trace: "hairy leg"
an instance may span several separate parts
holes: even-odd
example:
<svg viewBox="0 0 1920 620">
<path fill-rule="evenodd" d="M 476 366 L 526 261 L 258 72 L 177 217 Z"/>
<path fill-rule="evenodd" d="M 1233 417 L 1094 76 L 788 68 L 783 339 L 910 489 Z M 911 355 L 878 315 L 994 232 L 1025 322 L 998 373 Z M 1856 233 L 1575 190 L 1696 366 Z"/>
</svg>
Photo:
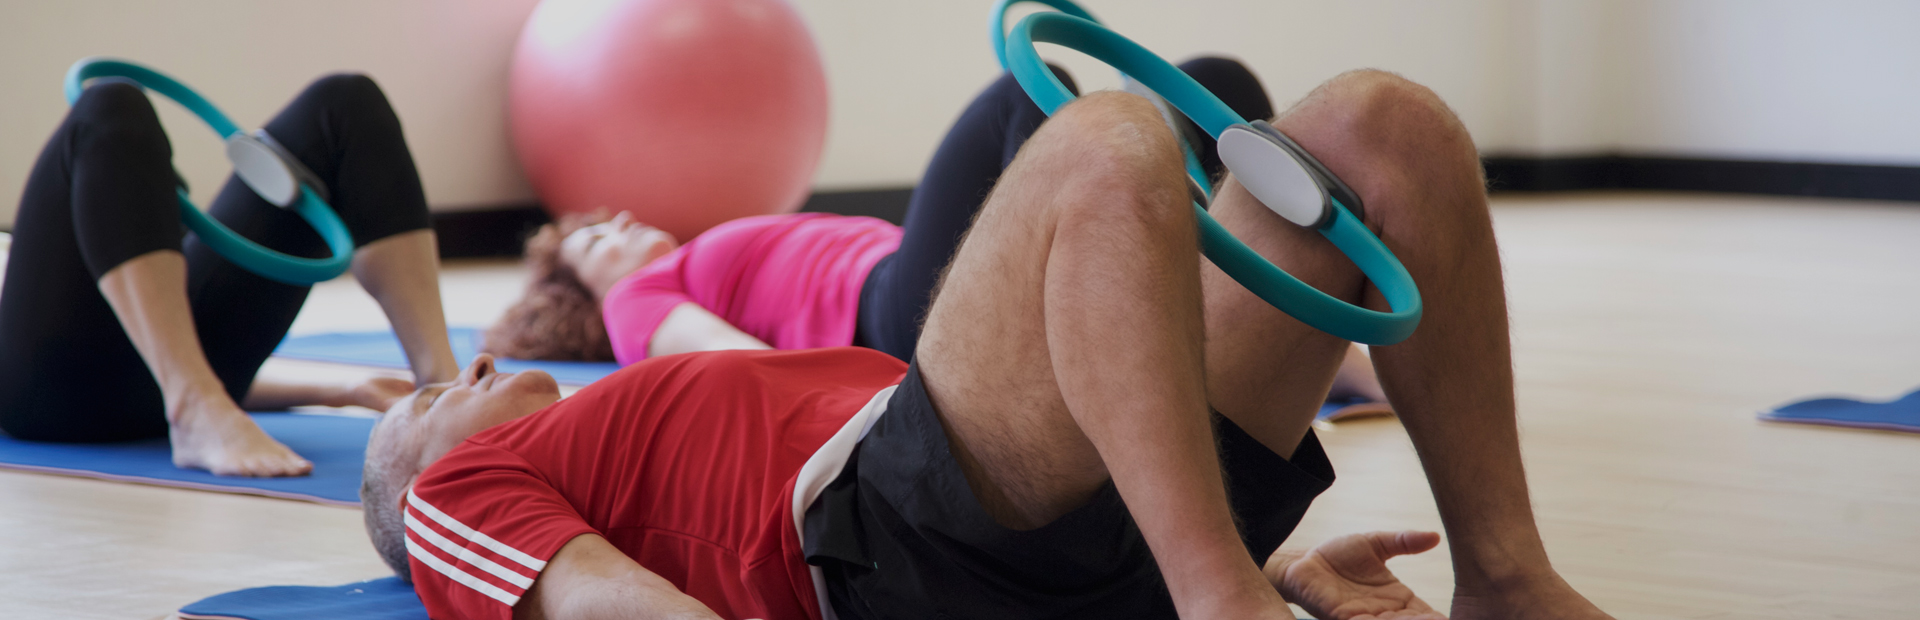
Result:
<svg viewBox="0 0 1920 620">
<path fill-rule="evenodd" d="M 1252 617 L 1286 610 L 1244 551 L 1227 505 L 1205 401 L 1196 229 L 1181 181 L 1182 167 L 1175 139 L 1149 102 L 1130 95 L 1101 92 L 1069 105 L 1039 129 L 1008 169 L 958 252 L 929 313 L 917 355 L 926 386 L 973 491 L 994 518 L 1012 528 L 1038 528 L 1082 504 L 1111 477 L 1158 561 L 1182 617 Z"/>
<path fill-rule="evenodd" d="M 1419 452 L 1449 536 L 1459 586 L 1455 612 L 1472 615 L 1475 598 L 1511 591 L 1553 592 L 1564 609 L 1598 614 L 1550 570 L 1533 520 L 1518 446 L 1504 286 L 1477 156 L 1468 134 L 1444 103 L 1429 90 L 1386 72 L 1358 71 L 1341 76 L 1317 89 L 1275 123 L 1363 195 L 1367 222 L 1409 269 L 1423 296 L 1423 323 L 1408 341 L 1372 350 L 1382 383 Z M 1326 390 L 1347 344 L 1279 314 L 1210 266 L 1203 269 L 1208 331 L 1209 396 L 1213 405 L 1254 436 L 1285 456 L 1297 445 L 1311 421 L 1315 399 Z M 1230 179 L 1213 211 L 1222 224 L 1271 260 L 1327 293 L 1382 309 L 1385 303 L 1351 264 L 1318 235 L 1280 220 Z"/>
</svg>

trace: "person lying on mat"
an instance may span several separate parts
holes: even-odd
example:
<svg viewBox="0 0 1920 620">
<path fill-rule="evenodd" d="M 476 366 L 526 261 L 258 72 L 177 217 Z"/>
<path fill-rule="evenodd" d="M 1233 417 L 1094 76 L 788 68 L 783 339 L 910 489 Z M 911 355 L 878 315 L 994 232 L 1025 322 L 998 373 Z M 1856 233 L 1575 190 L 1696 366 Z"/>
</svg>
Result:
<svg viewBox="0 0 1920 620">
<path fill-rule="evenodd" d="M 706 352 L 639 361 L 559 402 L 550 376 L 497 373 L 484 356 L 452 383 L 428 386 L 395 404 L 372 432 L 362 494 L 369 534 L 386 563 L 411 582 L 434 618 L 755 617 L 768 619 L 1110 617 L 1290 618 L 1284 598 L 1324 618 L 1435 615 L 1384 568 L 1384 558 L 1433 545 L 1431 534 L 1371 535 L 1331 541 L 1314 552 L 1275 552 L 1334 473 L 1309 424 L 1348 343 L 1289 318 L 1201 260 L 1178 144 L 1151 103 L 1128 93 L 1096 93 L 1069 104 L 1036 131 L 1000 177 L 944 276 L 909 364 L 868 348 Z M 1502 276 L 1477 155 L 1463 125 L 1431 91 L 1388 73 L 1356 70 L 1325 83 L 1275 123 L 1351 184 L 1368 205 L 1364 217 L 1409 268 L 1423 295 L 1426 318 L 1412 339 L 1376 350 L 1381 376 L 1421 457 L 1452 547 L 1455 618 L 1606 618 L 1550 567 L 1532 515 L 1519 452 Z M 1210 212 L 1239 239 L 1319 289 L 1354 302 L 1381 303 L 1355 267 L 1311 231 L 1282 220 L 1228 176 Z"/>
<path fill-rule="evenodd" d="M 381 378 L 351 387 L 256 381 L 256 371 L 283 338 L 311 289 L 265 279 L 224 259 L 183 229 L 169 141 L 147 96 L 133 83 L 103 78 L 85 90 L 44 148 L 24 190 L 0 301 L 0 427 L 18 439 L 64 442 L 108 442 L 167 436 L 177 466 L 241 476 L 304 476 L 311 464 L 260 430 L 243 411 L 309 404 L 362 405 L 381 410 L 414 389 L 411 381 Z M 438 288 L 436 243 L 429 224 L 423 190 L 398 121 L 379 87 L 363 75 L 335 75 L 316 80 L 265 126 L 268 132 L 322 178 L 356 245 L 351 266 L 355 279 L 377 300 L 396 329 L 418 383 L 446 382 L 459 373 L 449 345 Z M 231 177 L 210 207 L 211 217 L 268 248 L 298 256 L 326 256 L 327 247 L 298 214 L 272 205 Z"/>
<path fill-rule="evenodd" d="M 704 350 L 865 346 L 910 360 L 932 289 L 994 181 L 1045 116 L 1011 79 L 978 95 L 952 127 L 930 161 L 900 227 L 874 218 L 812 213 L 750 217 L 722 224 L 679 246 L 669 233 L 639 223 L 624 211 L 607 220 L 575 215 L 541 227 L 526 243 L 525 259 L 532 276 L 524 295 L 484 334 L 482 350 L 504 358 L 636 362 L 649 357 Z M 1255 75 L 1236 61 L 1203 56 L 1180 66 L 1246 118 L 1270 118 L 1274 109 Z M 1355 345 L 1338 374 L 1330 397 L 1385 402 L 1367 357 Z M 1224 173 L 1210 137 L 1196 128 L 1189 132 L 1208 172 L 1217 178 Z"/>
</svg>

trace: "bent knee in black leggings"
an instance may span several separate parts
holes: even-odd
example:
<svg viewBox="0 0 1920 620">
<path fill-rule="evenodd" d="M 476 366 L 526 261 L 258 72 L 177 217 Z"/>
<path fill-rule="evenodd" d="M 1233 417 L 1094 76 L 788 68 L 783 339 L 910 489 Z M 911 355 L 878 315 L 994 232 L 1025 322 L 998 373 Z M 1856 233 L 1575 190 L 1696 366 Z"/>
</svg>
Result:
<svg viewBox="0 0 1920 620">
<path fill-rule="evenodd" d="M 383 91 L 374 80 L 364 74 L 350 73 L 337 73 L 317 78 L 297 98 L 313 97 L 365 119 L 387 121 L 397 124 L 397 120 Z"/>
<path fill-rule="evenodd" d="M 64 200 L 35 200 L 31 194 L 23 199 L 22 207 L 71 213 L 73 233 L 91 277 L 96 280 L 127 260 L 161 249 L 181 249 L 181 224 L 174 191 L 179 181 L 171 166 L 171 147 L 153 106 L 141 88 L 124 80 L 102 80 L 84 91 L 53 140 L 65 139 L 65 145 L 50 144 L 49 154 L 65 161 L 46 163 L 62 166 L 69 179 L 45 180 L 35 192 L 70 191 Z"/>
<path fill-rule="evenodd" d="M 426 228 L 430 224 L 424 193 L 397 115 L 380 87 L 365 74 L 331 74 L 313 82 L 264 128 L 327 184 L 334 208 L 352 233 L 356 245 L 363 246 L 395 234 Z M 318 251 L 324 248 L 316 246 L 302 250 Z"/>
</svg>

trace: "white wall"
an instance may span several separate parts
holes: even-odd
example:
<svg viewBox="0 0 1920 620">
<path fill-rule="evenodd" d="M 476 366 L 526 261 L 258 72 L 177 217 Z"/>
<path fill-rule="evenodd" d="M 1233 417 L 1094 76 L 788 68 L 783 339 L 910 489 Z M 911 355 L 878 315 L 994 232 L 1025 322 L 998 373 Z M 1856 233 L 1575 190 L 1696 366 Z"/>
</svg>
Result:
<svg viewBox="0 0 1920 620">
<path fill-rule="evenodd" d="M 1459 113 L 1486 153 L 1546 155 L 1610 152 L 1920 165 L 1920 10 L 1920 3 L 1907 0 L 1357 0 L 1338 2 L 1300 0 L 1084 0 L 1104 21 L 1169 58 L 1227 50 L 1253 67 L 1281 106 L 1346 68 L 1375 67 L 1396 71 L 1435 88 Z M 336 70 L 364 71 L 380 81 L 401 115 L 435 209 L 480 208 L 532 199 L 507 143 L 503 102 L 507 63 L 520 24 L 537 0 L 339 0 L 297 3 L 250 0 L 68 0 L 56 2 L 0 1 L 0 120 L 0 221 L 7 221 L 35 154 L 66 110 L 58 85 L 66 66 L 83 55 L 106 54 L 136 58 L 173 73 L 205 91 L 243 124 L 259 124 L 315 75 Z M 831 90 L 831 127 L 816 186 L 827 189 L 912 184 L 949 120 L 997 70 L 986 42 L 987 0 L 795 0 L 821 46 Z M 160 105 L 175 139 L 176 161 L 203 197 L 226 171 L 217 143 L 183 113 Z M 1112 85 L 1110 73 L 1073 53 L 1053 50 L 1086 86 Z"/>
<path fill-rule="evenodd" d="M 1619 120 L 1613 128 L 1620 149 L 1636 152 L 1671 152 L 1745 158 L 1905 164 L 1920 164 L 1920 4 L 1907 0 L 1829 0 L 1813 2 L 1790 0 L 1637 0 L 1623 3 L 1619 55 Z"/>
<path fill-rule="evenodd" d="M 1509 141 L 1481 141 L 1483 150 L 1539 155 L 1620 152 L 1638 154 L 1769 160 L 1920 165 L 1920 30 L 1920 2 L 1903 0 L 1516 0 L 1517 29 L 1512 98 L 1517 112 Z"/>
<path fill-rule="evenodd" d="M 314 77 L 333 71 L 359 71 L 375 77 L 399 111 L 431 202 L 438 207 L 476 207 L 527 200 L 532 196 L 512 157 L 503 120 L 507 62 L 520 27 L 537 0 L 328 0 L 321 2 L 230 0 L 72 0 L 42 1 L 0 0 L 0 113 L 0 221 L 11 221 L 21 188 L 37 154 L 67 110 L 60 83 L 69 64 L 86 55 L 111 55 L 139 60 L 194 86 L 243 126 L 258 127 Z M 209 199 L 228 170 L 218 139 L 180 108 L 162 100 L 155 102 L 172 138 L 176 163 L 201 201 Z"/>
</svg>

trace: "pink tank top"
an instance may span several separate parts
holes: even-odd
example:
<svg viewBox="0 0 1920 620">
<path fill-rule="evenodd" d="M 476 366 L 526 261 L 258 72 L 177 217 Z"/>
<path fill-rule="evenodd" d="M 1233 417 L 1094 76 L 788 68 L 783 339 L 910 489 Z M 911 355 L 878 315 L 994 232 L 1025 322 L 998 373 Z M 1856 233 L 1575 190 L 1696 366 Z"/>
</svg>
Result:
<svg viewBox="0 0 1920 620">
<path fill-rule="evenodd" d="M 860 292 L 868 273 L 880 259 L 896 251 L 902 237 L 899 227 L 875 218 L 803 213 L 742 218 L 718 225 L 618 282 L 602 301 L 603 316 L 617 361 L 624 365 L 648 358 L 650 340 L 668 313 L 682 303 L 695 303 L 778 350 L 852 345 L 856 325 Z"/>
</svg>

